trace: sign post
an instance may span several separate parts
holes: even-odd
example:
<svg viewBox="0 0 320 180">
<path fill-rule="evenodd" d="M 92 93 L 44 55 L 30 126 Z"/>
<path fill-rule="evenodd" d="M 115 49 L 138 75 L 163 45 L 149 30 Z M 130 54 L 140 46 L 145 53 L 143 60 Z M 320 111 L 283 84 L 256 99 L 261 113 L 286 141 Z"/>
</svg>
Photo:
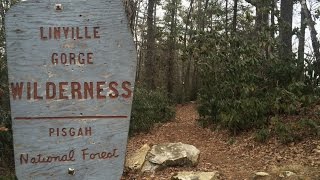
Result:
<svg viewBox="0 0 320 180">
<path fill-rule="evenodd" d="M 14 151 L 17 179 L 101 179 L 116 180 L 120 179 L 123 169 L 129 125 L 135 76 L 136 62 L 135 47 L 127 23 L 121 0 L 113 0 L 109 1 L 101 0 L 59 0 L 55 1 L 47 0 L 27 0 L 13 7 L 6 16 L 6 31 L 8 66 L 12 120 L 13 124 Z"/>
</svg>

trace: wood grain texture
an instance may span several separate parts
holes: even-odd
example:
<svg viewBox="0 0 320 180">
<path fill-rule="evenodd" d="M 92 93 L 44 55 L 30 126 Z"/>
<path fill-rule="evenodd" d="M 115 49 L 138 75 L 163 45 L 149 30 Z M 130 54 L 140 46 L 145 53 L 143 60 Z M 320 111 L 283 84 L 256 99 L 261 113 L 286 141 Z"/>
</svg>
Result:
<svg viewBox="0 0 320 180">
<path fill-rule="evenodd" d="M 128 27 L 121 0 L 62 0 L 58 1 L 63 7 L 63 11 L 56 11 L 55 6 L 57 1 L 43 0 L 27 0 L 11 8 L 6 17 L 6 31 L 9 79 L 9 83 L 24 82 L 37 82 L 39 96 L 45 96 L 45 82 L 77 82 L 81 83 L 102 81 L 109 82 L 113 81 L 120 82 L 126 81 L 131 82 L 131 87 L 133 91 L 136 65 L 136 54 L 133 41 Z M 132 96 L 128 98 L 119 97 L 114 99 L 109 98 L 103 99 L 72 99 L 64 100 L 58 99 L 42 100 L 28 99 L 24 94 L 20 100 L 14 100 L 11 95 L 11 110 L 13 122 L 14 150 L 15 156 L 16 172 L 18 179 L 60 179 L 102 179 L 115 180 L 120 179 L 123 170 L 132 101 Z M 100 39 L 78 39 L 40 40 L 39 27 L 59 27 L 99 27 Z M 80 64 L 64 65 L 51 63 L 51 55 L 55 52 L 59 53 L 80 52 L 93 52 L 93 64 Z M 72 128 L 76 129 L 90 127 L 92 136 L 49 136 L 49 128 Z M 31 163 L 31 157 L 38 157 L 40 153 L 43 157 L 63 155 L 69 153 L 74 152 L 74 161 L 43 163 Z M 117 157 L 102 159 L 88 159 L 89 155 L 85 155 L 86 159 L 82 159 L 85 148 L 86 153 L 112 152 L 116 149 Z M 84 116 L 84 118 L 56 119 L 41 119 L 41 117 L 66 117 Z M 26 157 L 27 153 L 29 157 L 28 164 L 21 162 L 21 156 Z M 75 168 L 75 175 L 68 175 L 68 168 Z M 37 117 L 30 120 L 19 120 L 19 117 Z M 101 118 L 101 116 L 118 116 L 123 118 Z M 104 92 L 111 91 L 105 85 Z M 118 93 L 126 93 L 121 88 Z"/>
</svg>

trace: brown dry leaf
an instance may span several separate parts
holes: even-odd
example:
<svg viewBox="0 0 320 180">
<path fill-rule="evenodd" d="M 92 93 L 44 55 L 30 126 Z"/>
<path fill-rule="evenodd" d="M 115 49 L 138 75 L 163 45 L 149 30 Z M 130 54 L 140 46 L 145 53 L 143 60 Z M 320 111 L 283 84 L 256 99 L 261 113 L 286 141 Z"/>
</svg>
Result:
<svg viewBox="0 0 320 180">
<path fill-rule="evenodd" d="M 8 131 L 8 128 L 2 127 L 0 127 L 0 132 L 4 132 Z"/>
</svg>

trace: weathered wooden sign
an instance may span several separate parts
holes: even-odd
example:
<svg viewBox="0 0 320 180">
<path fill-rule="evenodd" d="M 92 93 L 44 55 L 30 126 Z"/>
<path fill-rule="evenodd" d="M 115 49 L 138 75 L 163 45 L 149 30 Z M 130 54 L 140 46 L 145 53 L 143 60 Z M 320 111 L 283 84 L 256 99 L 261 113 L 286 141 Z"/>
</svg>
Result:
<svg viewBox="0 0 320 180">
<path fill-rule="evenodd" d="M 6 31 L 9 80 L 13 125 L 14 149 L 17 179 L 100 179 L 117 180 L 121 177 L 125 155 L 132 100 L 136 65 L 135 50 L 132 38 L 127 23 L 121 0 L 71 0 L 27 0 L 13 7 L 6 16 Z"/>
</svg>

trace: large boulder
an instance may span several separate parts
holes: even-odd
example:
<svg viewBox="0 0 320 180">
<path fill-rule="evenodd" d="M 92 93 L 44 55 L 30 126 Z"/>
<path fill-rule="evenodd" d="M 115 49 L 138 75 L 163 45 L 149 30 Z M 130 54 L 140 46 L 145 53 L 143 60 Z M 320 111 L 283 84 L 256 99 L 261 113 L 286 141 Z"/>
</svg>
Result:
<svg viewBox="0 0 320 180">
<path fill-rule="evenodd" d="M 147 161 L 142 169 L 142 171 L 153 171 L 169 166 L 195 166 L 199 163 L 198 162 L 200 152 L 197 148 L 192 145 L 184 144 L 180 142 L 178 143 L 168 143 L 156 145 L 153 146 L 149 152 L 146 159 Z"/>
<path fill-rule="evenodd" d="M 219 178 L 219 174 L 218 171 L 213 171 L 215 172 L 180 172 L 173 176 L 172 177 L 171 179 L 174 180 L 215 180 Z"/>
<path fill-rule="evenodd" d="M 128 168 L 131 170 L 137 171 L 135 170 L 140 170 L 144 164 L 146 159 L 146 156 L 150 149 L 150 146 L 148 144 L 144 144 L 144 145 L 128 158 L 126 160 L 126 168 Z"/>
<path fill-rule="evenodd" d="M 141 170 L 141 172 L 154 172 L 161 169 L 161 168 L 165 168 L 164 167 L 159 165 L 160 164 L 155 164 L 150 162 L 147 160 L 146 160 Z"/>
</svg>

